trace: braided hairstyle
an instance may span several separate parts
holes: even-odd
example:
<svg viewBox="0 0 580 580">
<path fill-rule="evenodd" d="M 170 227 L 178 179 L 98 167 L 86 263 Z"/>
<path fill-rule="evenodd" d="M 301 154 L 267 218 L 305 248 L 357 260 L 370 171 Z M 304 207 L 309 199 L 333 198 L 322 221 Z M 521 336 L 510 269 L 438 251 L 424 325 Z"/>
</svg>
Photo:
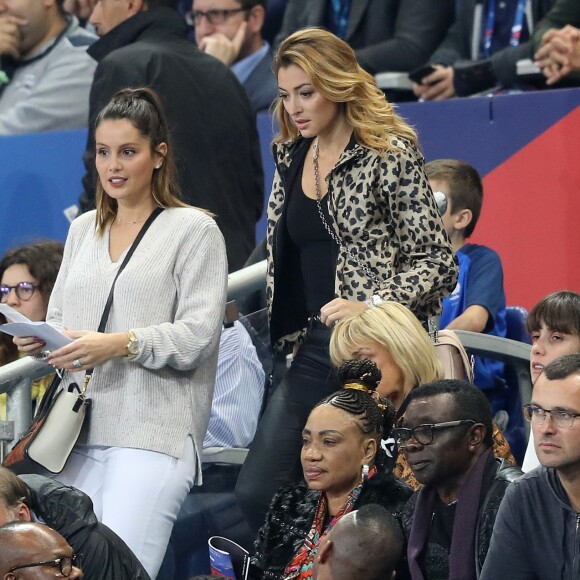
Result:
<svg viewBox="0 0 580 580">
<path fill-rule="evenodd" d="M 338 376 L 344 388 L 333 393 L 320 401 L 315 408 L 322 405 L 331 405 L 354 416 L 359 427 L 364 434 L 373 436 L 377 441 L 377 453 L 375 459 L 377 466 L 383 465 L 386 459 L 386 455 L 380 445 L 380 440 L 388 437 L 392 431 L 395 413 L 391 402 L 387 399 L 380 397 L 376 391 L 381 379 L 381 372 L 373 361 L 365 359 L 363 360 L 348 360 L 339 367 Z"/>
</svg>

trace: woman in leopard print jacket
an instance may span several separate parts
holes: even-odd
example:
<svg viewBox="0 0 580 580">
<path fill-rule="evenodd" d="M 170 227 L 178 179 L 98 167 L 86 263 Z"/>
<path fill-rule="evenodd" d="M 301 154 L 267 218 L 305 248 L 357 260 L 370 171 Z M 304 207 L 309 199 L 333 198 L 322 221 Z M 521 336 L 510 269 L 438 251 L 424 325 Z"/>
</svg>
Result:
<svg viewBox="0 0 580 580">
<path fill-rule="evenodd" d="M 267 289 L 272 343 L 279 348 L 294 347 L 294 360 L 284 380 L 277 389 L 262 419 L 236 489 L 244 514 L 255 530 L 263 520 L 268 503 L 278 487 L 299 477 L 300 435 L 309 412 L 316 402 L 339 387 L 328 353 L 330 329 L 336 321 L 389 299 L 409 307 L 423 323 L 440 312 L 440 300 L 454 289 L 458 270 L 427 179 L 415 132 L 396 114 L 374 81 L 358 64 L 350 46 L 322 29 L 304 29 L 288 37 L 280 46 L 273 64 L 278 77 L 279 95 L 274 109 L 281 129 L 274 146 L 277 169 L 268 207 L 268 266 Z"/>
</svg>

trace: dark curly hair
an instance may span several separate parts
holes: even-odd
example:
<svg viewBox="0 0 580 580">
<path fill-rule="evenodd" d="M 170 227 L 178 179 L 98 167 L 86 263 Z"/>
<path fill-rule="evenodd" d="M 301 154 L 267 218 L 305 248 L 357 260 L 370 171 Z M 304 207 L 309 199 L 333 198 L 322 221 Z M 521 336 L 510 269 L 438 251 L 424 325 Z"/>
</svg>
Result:
<svg viewBox="0 0 580 580">
<path fill-rule="evenodd" d="M 338 376 L 344 388 L 333 393 L 320 401 L 315 408 L 322 405 L 330 405 L 342 410 L 356 417 L 357 423 L 364 434 L 374 436 L 378 442 L 375 460 L 377 465 L 382 465 L 386 458 L 385 454 L 380 445 L 380 440 L 388 437 L 392 431 L 395 413 L 391 402 L 387 399 L 380 397 L 376 391 L 381 378 L 381 372 L 373 361 L 367 359 L 363 360 L 348 360 L 338 368 Z"/>
<path fill-rule="evenodd" d="M 42 295 L 45 302 L 47 304 L 59 270 L 62 259 L 64 247 L 62 243 L 54 240 L 40 240 L 35 242 L 8 250 L 2 258 L 0 262 L 0 279 L 9 267 L 15 265 L 25 265 L 28 269 L 32 277 L 36 279 L 38 284 L 38 290 Z"/>
<path fill-rule="evenodd" d="M 62 243 L 54 240 L 38 240 L 38 241 L 11 249 L 6 252 L 0 261 L 0 281 L 8 268 L 15 265 L 25 265 L 38 284 L 38 291 L 41 295 L 46 308 L 62 261 L 64 247 Z M 8 335 L 3 334 L 0 337 L 0 366 L 18 360 L 18 350 Z M 0 314 L 0 323 L 5 323 L 5 317 Z"/>
</svg>

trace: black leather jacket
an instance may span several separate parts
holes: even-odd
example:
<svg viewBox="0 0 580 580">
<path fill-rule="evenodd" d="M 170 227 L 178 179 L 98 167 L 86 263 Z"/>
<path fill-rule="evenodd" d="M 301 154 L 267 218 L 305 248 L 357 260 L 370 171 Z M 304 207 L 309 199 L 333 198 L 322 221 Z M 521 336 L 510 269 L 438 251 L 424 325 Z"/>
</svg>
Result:
<svg viewBox="0 0 580 580">
<path fill-rule="evenodd" d="M 476 572 L 479 577 L 487 554 L 496 517 L 506 489 L 510 483 L 522 475 L 522 471 L 506 460 L 492 457 L 486 466 L 483 478 L 478 520 L 476 531 L 475 546 Z M 449 554 L 443 550 L 441 546 L 434 544 L 428 544 L 425 554 L 425 575 L 431 580 L 447 578 L 449 574 L 448 563 Z M 408 541 L 410 535 L 418 492 L 415 492 L 405 507 L 402 513 L 402 520 L 405 533 Z"/>
<path fill-rule="evenodd" d="M 150 580 L 149 576 L 135 556 L 124 542 L 110 529 L 98 521 L 94 512 L 91 499 L 81 491 L 61 484 L 49 478 L 38 475 L 23 475 L 19 478 L 24 481 L 30 490 L 31 500 L 30 508 L 33 515 L 62 535 L 73 549 L 75 554 L 82 554 L 81 566 L 86 580 Z"/>
</svg>

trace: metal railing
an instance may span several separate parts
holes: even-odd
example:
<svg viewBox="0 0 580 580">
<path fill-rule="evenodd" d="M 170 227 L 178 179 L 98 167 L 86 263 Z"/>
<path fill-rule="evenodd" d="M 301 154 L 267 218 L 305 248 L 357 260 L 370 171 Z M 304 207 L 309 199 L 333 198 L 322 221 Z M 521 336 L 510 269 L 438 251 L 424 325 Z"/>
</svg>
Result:
<svg viewBox="0 0 580 580">
<path fill-rule="evenodd" d="M 532 385 L 530 371 L 530 360 L 531 346 L 526 343 L 475 332 L 455 330 L 456 334 L 467 351 L 473 355 L 500 360 L 513 368 L 517 383 L 522 406 L 530 402 L 532 394 Z M 530 426 L 528 422 L 524 421 L 525 435 L 529 438 Z"/>
<path fill-rule="evenodd" d="M 3 459 L 6 443 L 9 449 L 11 443 L 20 439 L 30 426 L 32 413 L 31 394 L 32 382 L 55 371 L 52 367 L 32 357 L 24 357 L 16 361 L 0 367 L 0 394 L 7 393 L 7 421 L 0 421 L 0 459 Z M 228 300 L 234 300 L 238 299 L 263 288 L 266 274 L 266 259 L 260 262 L 228 275 Z"/>
<path fill-rule="evenodd" d="M 259 290 L 264 289 L 266 274 L 266 259 L 257 263 L 232 273 L 228 277 L 228 287 L 227 300 L 237 300 Z"/>
<path fill-rule="evenodd" d="M 25 433 L 31 423 L 31 386 L 33 381 L 53 372 L 52 367 L 32 357 L 25 357 L 0 368 L 0 393 L 7 393 L 7 422 L 0 421 L 0 443 L 16 441 Z M 456 331 L 459 338 L 466 349 L 474 354 L 498 359 L 512 365 L 516 372 L 522 404 L 530 401 L 532 388 L 529 370 L 530 346 L 524 343 L 483 334 L 464 331 Z M 236 300 L 264 288 L 266 273 L 266 260 L 230 274 L 228 278 L 228 300 Z"/>
<path fill-rule="evenodd" d="M 16 361 L 0 367 L 0 394 L 7 394 L 7 421 L 0 421 L 0 457 L 3 461 L 6 445 L 18 440 L 27 430 L 30 425 L 32 414 L 31 394 L 33 381 L 52 373 L 54 369 L 50 366 L 32 357 L 25 357 Z"/>
</svg>

